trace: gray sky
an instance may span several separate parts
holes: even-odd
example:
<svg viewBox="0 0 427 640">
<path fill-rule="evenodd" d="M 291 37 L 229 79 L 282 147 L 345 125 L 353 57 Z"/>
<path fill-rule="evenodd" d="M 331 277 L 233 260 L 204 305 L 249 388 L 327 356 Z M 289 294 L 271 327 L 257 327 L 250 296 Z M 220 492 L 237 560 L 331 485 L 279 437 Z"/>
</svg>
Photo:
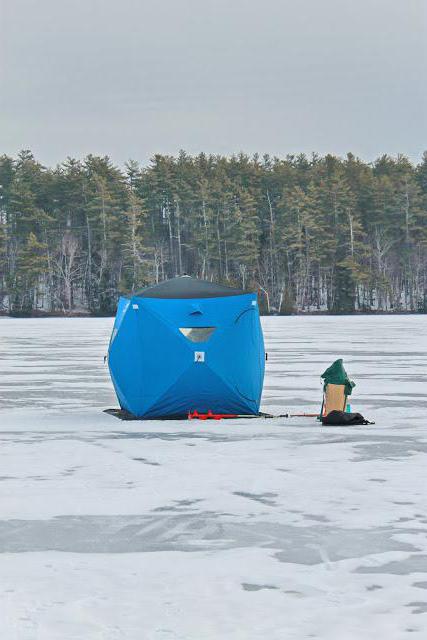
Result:
<svg viewBox="0 0 427 640">
<path fill-rule="evenodd" d="M 120 164 L 130 158 L 145 162 L 156 152 L 174 154 L 182 147 L 191 153 L 206 152 L 230 154 L 239 150 L 281 155 L 300 151 L 343 154 L 350 150 L 368 161 L 383 153 L 403 153 L 418 161 L 427 144 L 427 0 L 0 0 L 0 153 L 16 154 L 20 148 L 31 148 L 41 162 L 52 165 L 68 156 L 82 157 L 88 153 L 107 154 Z"/>
</svg>

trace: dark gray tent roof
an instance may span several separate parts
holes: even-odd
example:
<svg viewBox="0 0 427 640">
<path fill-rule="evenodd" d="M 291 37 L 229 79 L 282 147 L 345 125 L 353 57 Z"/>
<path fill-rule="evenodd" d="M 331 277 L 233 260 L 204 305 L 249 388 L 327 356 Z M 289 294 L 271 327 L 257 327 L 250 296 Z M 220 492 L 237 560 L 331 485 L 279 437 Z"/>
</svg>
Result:
<svg viewBox="0 0 427 640">
<path fill-rule="evenodd" d="M 203 280 L 196 279 L 189 276 L 180 276 L 143 289 L 133 293 L 130 297 L 173 299 L 208 298 L 241 295 L 249 292 L 243 290 L 222 285 Z"/>
</svg>

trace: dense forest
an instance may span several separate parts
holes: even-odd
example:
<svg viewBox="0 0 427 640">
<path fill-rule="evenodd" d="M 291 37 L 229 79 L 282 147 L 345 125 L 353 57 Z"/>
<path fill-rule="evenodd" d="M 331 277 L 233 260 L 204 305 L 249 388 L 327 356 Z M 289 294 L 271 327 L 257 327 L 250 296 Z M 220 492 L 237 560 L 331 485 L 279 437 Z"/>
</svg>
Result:
<svg viewBox="0 0 427 640">
<path fill-rule="evenodd" d="M 114 314 L 118 295 L 183 273 L 249 289 L 258 289 L 265 313 L 384 311 L 427 312 L 427 152 L 417 167 L 405 157 L 384 157 L 367 164 L 350 154 L 346 158 L 294 155 L 283 158 L 240 155 L 226 157 L 201 154 L 193 158 L 182 151 L 177 157 L 157 155 L 143 168 L 132 160 L 121 170 L 107 157 L 89 156 L 82 161 L 69 158 L 54 169 L 42 166 L 28 150 L 16 157 L 0 156 L 0 311 L 14 315 L 74 313 Z"/>
</svg>

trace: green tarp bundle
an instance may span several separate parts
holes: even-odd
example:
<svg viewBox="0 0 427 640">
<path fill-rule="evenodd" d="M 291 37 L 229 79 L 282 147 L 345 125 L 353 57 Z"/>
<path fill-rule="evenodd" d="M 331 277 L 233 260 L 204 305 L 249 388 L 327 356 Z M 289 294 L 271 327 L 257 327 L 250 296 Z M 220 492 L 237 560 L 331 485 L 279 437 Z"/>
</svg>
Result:
<svg viewBox="0 0 427 640">
<path fill-rule="evenodd" d="M 337 359 L 331 366 L 327 368 L 321 376 L 322 379 L 324 379 L 324 389 L 325 391 L 328 384 L 343 385 L 345 386 L 345 392 L 346 396 L 350 396 L 355 385 L 355 383 L 349 379 L 343 365 L 343 359 Z"/>
</svg>

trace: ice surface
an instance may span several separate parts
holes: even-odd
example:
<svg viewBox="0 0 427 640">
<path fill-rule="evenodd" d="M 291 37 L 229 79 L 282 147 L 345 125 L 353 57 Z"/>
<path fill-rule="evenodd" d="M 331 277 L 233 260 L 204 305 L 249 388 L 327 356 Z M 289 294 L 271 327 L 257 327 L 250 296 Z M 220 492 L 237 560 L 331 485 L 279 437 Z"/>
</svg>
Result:
<svg viewBox="0 0 427 640">
<path fill-rule="evenodd" d="M 268 357 L 263 409 L 272 413 L 317 411 L 321 400 L 320 374 L 336 357 L 343 357 L 350 376 L 357 382 L 351 406 L 376 421 L 376 426 L 326 429 L 310 418 L 208 422 L 121 422 L 102 410 L 117 405 L 104 361 L 113 319 L 0 319 L 0 624 L 2 640 L 266 640 L 296 640 L 307 638 L 350 640 L 425 638 L 427 631 L 427 440 L 425 432 L 427 401 L 427 328 L 425 316 L 264 318 Z"/>
</svg>

